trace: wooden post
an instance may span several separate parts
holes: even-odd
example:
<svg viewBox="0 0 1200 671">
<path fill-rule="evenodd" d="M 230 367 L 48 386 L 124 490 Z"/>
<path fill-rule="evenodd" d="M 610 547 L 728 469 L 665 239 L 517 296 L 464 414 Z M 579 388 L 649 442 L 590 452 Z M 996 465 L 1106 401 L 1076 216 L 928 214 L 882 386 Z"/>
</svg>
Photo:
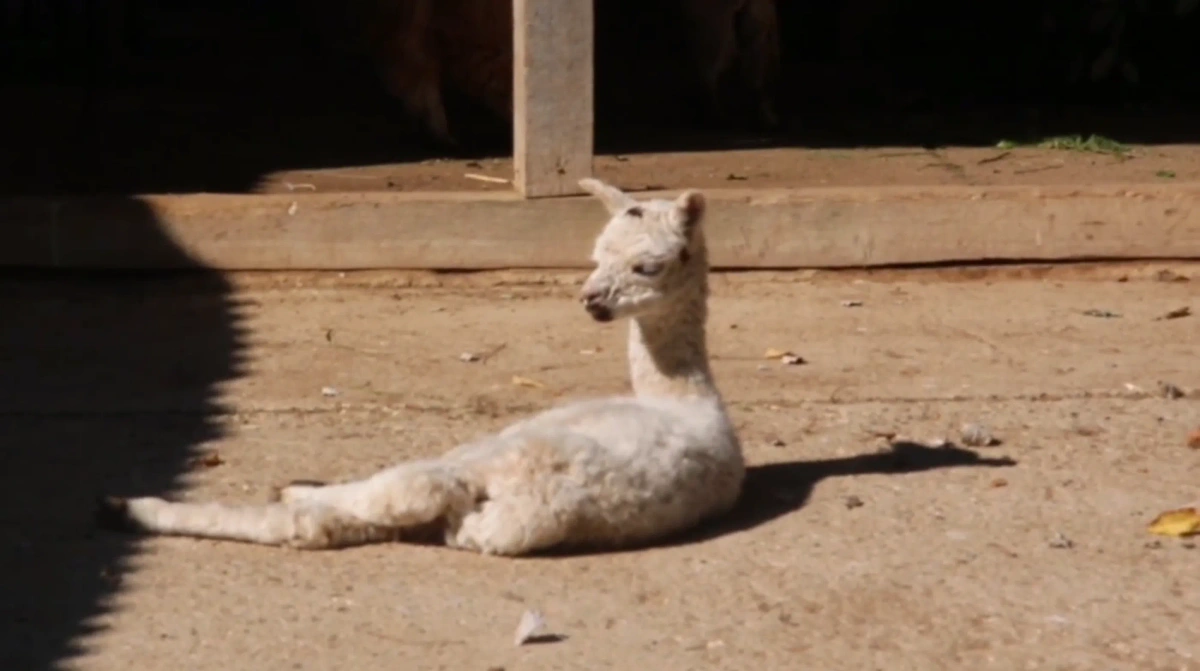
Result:
<svg viewBox="0 0 1200 671">
<path fill-rule="evenodd" d="M 514 48 L 513 87 L 513 132 L 514 182 L 519 193 L 527 198 L 579 194 L 578 179 L 591 176 L 594 145 L 594 45 L 593 0 L 513 0 L 513 44 Z"/>
</svg>

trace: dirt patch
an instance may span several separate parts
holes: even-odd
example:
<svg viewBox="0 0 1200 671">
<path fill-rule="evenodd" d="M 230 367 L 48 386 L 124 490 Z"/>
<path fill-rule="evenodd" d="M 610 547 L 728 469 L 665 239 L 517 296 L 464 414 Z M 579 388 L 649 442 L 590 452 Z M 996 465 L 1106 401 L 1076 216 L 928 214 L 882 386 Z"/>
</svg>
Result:
<svg viewBox="0 0 1200 671">
<path fill-rule="evenodd" d="M 50 486 L 10 477 L 7 527 L 14 541 L 7 577 L 5 659 L 32 659 L 64 612 L 42 602 L 32 584 L 106 570 L 114 596 L 77 637 L 72 669 L 356 668 L 539 669 L 626 668 L 651 661 L 656 669 L 794 668 L 798 658 L 819 667 L 1200 669 L 1200 648 L 1189 632 L 1197 612 L 1188 588 L 1198 551 L 1191 543 L 1149 536 L 1144 527 L 1158 512 L 1197 499 L 1200 455 L 1184 444 L 1200 420 L 1200 397 L 1163 398 L 1156 383 L 1199 389 L 1195 316 L 1157 322 L 1154 318 L 1195 300 L 1196 268 L 1176 265 L 976 275 L 951 283 L 933 276 L 757 273 L 716 276 L 710 329 L 716 373 L 733 409 L 753 469 L 745 503 L 730 521 L 684 543 L 634 553 L 516 561 L 423 547 L 391 546 L 315 554 L 163 537 L 140 543 L 128 565 L 100 567 L 86 561 L 114 538 L 90 532 L 83 513 L 95 488 L 137 492 L 165 459 L 160 442 L 186 414 L 175 399 L 198 384 L 186 360 L 163 372 L 160 394 L 125 395 L 117 375 L 104 395 L 54 387 L 54 369 L 11 376 L 3 420 L 10 442 L 39 448 L 6 454 L 5 472 L 18 473 L 48 450 L 79 449 L 59 464 L 71 477 Z M 347 479 L 400 459 L 430 455 L 563 399 L 625 390 L 623 327 L 592 324 L 573 301 L 579 273 L 374 273 L 239 274 L 231 299 L 245 343 L 237 378 L 211 388 L 222 433 L 201 445 L 221 458 L 183 473 L 177 497 L 258 501 L 273 483 L 296 477 Z M 147 358 L 179 350 L 181 336 L 154 337 L 167 322 L 217 300 L 186 282 L 134 283 L 121 292 L 80 283 L 25 280 L 3 289 L 40 307 L 21 325 L 38 349 L 72 359 L 76 377 L 111 372 L 101 358 L 72 358 L 70 328 L 92 328 L 92 341 L 118 336 L 95 325 L 126 308 L 143 315 Z M 512 633 L 525 609 L 541 610 L 560 642 L 514 649 Z M 1004 442 L 991 448 L 919 447 L 959 439 L 963 423 L 981 423 Z M 792 349 L 809 363 L 790 367 L 762 357 L 768 348 Z M 110 448 L 134 455 L 120 464 L 103 461 Z M 541 387 L 513 386 L 513 375 L 537 380 Z M 31 513 L 16 503 L 45 501 Z M 464 362 L 462 352 L 490 353 Z"/>
<path fill-rule="evenodd" d="M 1200 179 L 1200 148 L 1189 146 L 1143 146 L 1126 155 L 1104 154 L 1068 149 L 1010 148 L 955 148 L 815 149 L 793 148 L 596 156 L 594 164 L 595 175 L 632 191 L 677 188 L 789 188 L 823 186 L 1052 185 L 1189 181 Z M 512 164 L 509 158 L 469 160 L 431 160 L 418 163 L 271 173 L 256 186 L 262 192 L 426 190 L 474 191 L 511 190 Z"/>
</svg>

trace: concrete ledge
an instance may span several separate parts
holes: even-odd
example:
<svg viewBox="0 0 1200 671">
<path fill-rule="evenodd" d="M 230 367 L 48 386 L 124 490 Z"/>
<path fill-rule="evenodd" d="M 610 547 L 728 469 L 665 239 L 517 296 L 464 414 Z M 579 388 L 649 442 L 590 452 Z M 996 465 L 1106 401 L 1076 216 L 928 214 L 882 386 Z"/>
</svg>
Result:
<svg viewBox="0 0 1200 671">
<path fill-rule="evenodd" d="M 603 208 L 590 196 L 525 200 L 511 193 L 438 193 L 429 192 L 259 195 L 196 194 L 119 197 L 0 199 L 0 267 L 147 269 L 204 266 L 223 270 L 585 268 L 591 240 L 605 220 Z M 711 189 L 708 231 L 714 266 L 726 268 L 833 268 L 1005 260 L 1040 261 L 1092 259 L 1200 259 L 1200 183 L 1070 187 L 918 187 L 790 189 Z"/>
</svg>

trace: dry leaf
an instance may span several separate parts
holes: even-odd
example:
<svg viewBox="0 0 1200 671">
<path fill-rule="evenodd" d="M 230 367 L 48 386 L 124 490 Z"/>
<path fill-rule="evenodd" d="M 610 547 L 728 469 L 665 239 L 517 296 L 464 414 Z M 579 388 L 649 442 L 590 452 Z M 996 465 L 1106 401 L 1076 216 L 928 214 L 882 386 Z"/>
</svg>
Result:
<svg viewBox="0 0 1200 671">
<path fill-rule="evenodd" d="M 773 348 L 768 348 L 764 354 L 764 358 L 777 360 L 786 365 L 800 365 L 808 362 L 804 358 L 790 351 Z"/>
<path fill-rule="evenodd" d="M 530 388 L 543 388 L 545 384 L 529 378 L 514 375 L 512 379 L 512 385 Z"/>
<path fill-rule="evenodd" d="M 1173 383 L 1162 381 L 1157 382 L 1160 394 L 1165 398 L 1172 400 L 1183 398 L 1187 395 L 1185 391 Z"/>
<path fill-rule="evenodd" d="M 1074 547 L 1074 542 L 1070 539 L 1060 532 L 1056 532 L 1054 537 L 1049 542 L 1050 547 L 1057 549 L 1070 549 Z"/>
<path fill-rule="evenodd" d="M 1169 269 L 1164 269 L 1157 272 L 1155 278 L 1161 282 L 1185 282 L 1190 281 L 1188 277 L 1175 272 Z"/>
<path fill-rule="evenodd" d="M 1170 311 L 1155 319 L 1155 321 L 1173 320 L 1190 316 L 1192 312 L 1189 306 L 1185 306 Z"/>
<path fill-rule="evenodd" d="M 1193 449 L 1200 449 L 1200 428 L 1197 428 L 1188 434 L 1187 441 L 1187 446 Z"/>
<path fill-rule="evenodd" d="M 211 468 L 221 465 L 225 462 L 217 451 L 212 451 L 194 457 L 189 460 L 190 465 L 194 468 L 200 467 Z"/>
<path fill-rule="evenodd" d="M 1189 507 L 1162 513 L 1150 523 L 1148 530 L 1151 534 L 1178 537 L 1186 537 L 1200 533 L 1200 512 L 1194 507 Z"/>
<path fill-rule="evenodd" d="M 517 646 L 523 645 L 539 635 L 539 634 L 545 627 L 545 620 L 540 612 L 533 610 L 527 610 L 523 614 L 517 628 L 514 643 Z"/>
</svg>

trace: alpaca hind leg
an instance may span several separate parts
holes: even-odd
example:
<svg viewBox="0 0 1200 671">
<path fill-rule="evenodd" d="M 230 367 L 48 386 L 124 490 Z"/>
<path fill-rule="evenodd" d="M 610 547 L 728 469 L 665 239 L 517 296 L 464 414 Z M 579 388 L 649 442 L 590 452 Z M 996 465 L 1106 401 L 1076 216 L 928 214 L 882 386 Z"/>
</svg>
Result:
<svg viewBox="0 0 1200 671">
<path fill-rule="evenodd" d="M 395 529 L 372 524 L 335 510 L 319 506 L 280 503 L 236 506 L 218 503 L 190 503 L 172 502 L 153 497 L 124 498 L 106 497 L 98 501 L 96 520 L 97 526 L 112 530 L 141 532 L 150 534 L 237 541 L 265 545 L 287 546 L 303 549 L 329 549 L 387 541 L 395 537 Z"/>
<path fill-rule="evenodd" d="M 422 526 L 443 519 L 458 519 L 476 504 L 478 490 L 460 476 L 453 467 L 439 460 L 425 460 L 400 464 L 358 481 L 325 485 L 309 481 L 298 481 L 279 489 L 277 499 L 287 505 L 309 505 L 332 509 L 368 523 L 403 529 Z"/>
</svg>

